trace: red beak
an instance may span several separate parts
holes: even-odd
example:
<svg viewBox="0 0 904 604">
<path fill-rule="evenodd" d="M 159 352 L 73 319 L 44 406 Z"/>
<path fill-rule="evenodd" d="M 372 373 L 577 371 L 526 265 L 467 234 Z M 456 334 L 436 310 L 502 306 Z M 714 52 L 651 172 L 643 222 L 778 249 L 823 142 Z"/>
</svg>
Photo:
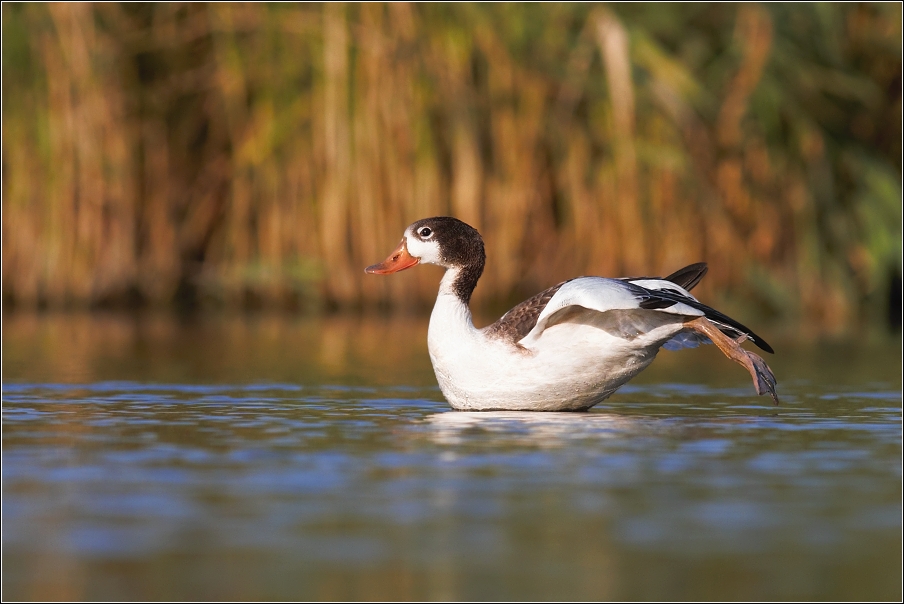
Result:
<svg viewBox="0 0 904 604">
<path fill-rule="evenodd" d="M 419 260 L 408 253 L 406 245 L 406 240 L 404 237 L 399 245 L 383 262 L 367 267 L 364 272 L 375 274 L 388 274 L 398 272 L 406 269 L 418 264 Z"/>
</svg>

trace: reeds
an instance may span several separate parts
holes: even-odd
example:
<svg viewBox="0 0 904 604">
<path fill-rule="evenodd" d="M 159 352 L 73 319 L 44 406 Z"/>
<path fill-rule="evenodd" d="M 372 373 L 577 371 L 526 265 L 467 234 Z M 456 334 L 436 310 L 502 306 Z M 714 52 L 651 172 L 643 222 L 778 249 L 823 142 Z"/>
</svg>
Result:
<svg viewBox="0 0 904 604">
<path fill-rule="evenodd" d="M 391 279 L 365 278 L 361 268 L 385 257 L 409 222 L 428 215 L 453 214 L 479 228 L 487 240 L 489 265 L 474 302 L 503 303 L 576 274 L 657 274 L 700 259 L 711 262 L 707 288 L 780 317 L 806 316 L 826 325 L 849 325 L 870 311 L 889 270 L 901 270 L 900 114 L 901 31 L 899 5 L 415 5 L 397 3 L 352 5 L 164 4 L 3 4 L 3 304 L 23 307 L 138 303 L 296 306 L 313 301 L 338 307 L 427 305 L 435 293 L 436 275 L 424 270 Z"/>
</svg>

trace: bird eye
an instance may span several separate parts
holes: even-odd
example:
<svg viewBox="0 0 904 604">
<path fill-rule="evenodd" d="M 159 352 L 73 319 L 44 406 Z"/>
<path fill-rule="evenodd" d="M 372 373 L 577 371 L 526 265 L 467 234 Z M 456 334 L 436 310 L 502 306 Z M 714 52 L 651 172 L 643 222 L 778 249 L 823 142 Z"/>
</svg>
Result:
<svg viewBox="0 0 904 604">
<path fill-rule="evenodd" d="M 429 227 L 422 227 L 418 232 L 418 233 L 423 239 L 429 238 L 432 236 L 433 232 Z"/>
</svg>

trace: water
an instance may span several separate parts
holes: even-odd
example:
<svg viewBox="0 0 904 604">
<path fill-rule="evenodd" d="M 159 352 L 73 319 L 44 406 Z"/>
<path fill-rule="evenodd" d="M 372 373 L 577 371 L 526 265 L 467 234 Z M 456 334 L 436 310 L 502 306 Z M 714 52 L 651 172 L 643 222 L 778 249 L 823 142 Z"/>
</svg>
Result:
<svg viewBox="0 0 904 604">
<path fill-rule="evenodd" d="M 451 413 L 435 385 L 425 353 L 425 319 L 212 319 L 182 323 L 162 316 L 5 316 L 3 343 L 3 596 L 11 600 L 342 599 L 732 599 L 898 599 L 901 594 L 901 415 L 900 342 L 773 343 L 780 353 L 769 360 L 779 379 L 781 407 L 755 395 L 746 372 L 711 349 L 665 353 L 641 377 L 588 414 Z"/>
</svg>

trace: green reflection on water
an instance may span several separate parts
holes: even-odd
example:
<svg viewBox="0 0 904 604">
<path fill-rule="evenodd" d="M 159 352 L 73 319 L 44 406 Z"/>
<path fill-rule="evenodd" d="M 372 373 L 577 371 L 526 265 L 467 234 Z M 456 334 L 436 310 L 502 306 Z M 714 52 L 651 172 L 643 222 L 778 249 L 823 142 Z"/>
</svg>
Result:
<svg viewBox="0 0 904 604">
<path fill-rule="evenodd" d="M 640 378 L 589 414 L 449 413 L 433 379 L 425 348 L 426 320 L 218 318 L 186 323 L 160 317 L 9 316 L 4 319 L 3 592 L 8 599 L 842 599 L 895 599 L 901 591 L 901 419 L 899 342 L 809 345 L 779 341 L 773 364 L 784 400 L 779 409 L 753 394 L 748 375 L 710 349 L 665 353 Z"/>
</svg>

